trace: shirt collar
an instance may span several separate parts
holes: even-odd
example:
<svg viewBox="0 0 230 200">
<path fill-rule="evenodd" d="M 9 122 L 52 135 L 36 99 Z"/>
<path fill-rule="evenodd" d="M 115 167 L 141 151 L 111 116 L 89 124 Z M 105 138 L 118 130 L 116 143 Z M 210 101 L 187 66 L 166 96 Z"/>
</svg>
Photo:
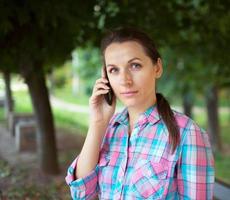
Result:
<svg viewBox="0 0 230 200">
<path fill-rule="evenodd" d="M 139 125 L 143 124 L 147 122 L 154 124 L 158 122 L 161 118 L 159 114 L 157 109 L 157 105 L 155 104 L 151 106 L 143 113 L 141 113 L 138 119 L 138 123 Z M 111 125 L 115 125 L 116 123 L 123 124 L 127 125 L 128 123 L 128 109 L 126 108 L 124 108 L 122 112 L 116 115 L 113 121 L 112 121 Z"/>
</svg>

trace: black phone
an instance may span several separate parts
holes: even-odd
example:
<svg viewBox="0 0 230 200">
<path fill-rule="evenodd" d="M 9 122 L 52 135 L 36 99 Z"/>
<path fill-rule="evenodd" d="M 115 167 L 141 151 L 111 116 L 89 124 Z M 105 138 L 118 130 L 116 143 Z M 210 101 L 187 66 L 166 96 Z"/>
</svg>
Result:
<svg viewBox="0 0 230 200">
<path fill-rule="evenodd" d="M 109 92 L 104 95 L 104 97 L 106 101 L 108 104 L 109 105 L 111 106 L 113 101 L 114 95 L 114 93 L 109 82 L 108 81 L 107 85 L 110 89 L 109 88 Z M 106 69 L 107 68 L 103 67 L 105 74 L 107 80 L 109 81 Z"/>
</svg>

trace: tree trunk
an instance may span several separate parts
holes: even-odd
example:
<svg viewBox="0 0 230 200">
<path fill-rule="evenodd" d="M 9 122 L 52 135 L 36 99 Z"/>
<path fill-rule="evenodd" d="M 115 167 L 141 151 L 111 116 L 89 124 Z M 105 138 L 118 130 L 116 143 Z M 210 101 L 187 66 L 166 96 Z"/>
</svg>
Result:
<svg viewBox="0 0 230 200">
<path fill-rule="evenodd" d="M 50 103 L 49 98 L 48 90 L 46 85 L 45 76 L 41 64 L 35 66 L 34 71 L 28 71 L 31 73 L 26 73 L 26 70 L 22 73 L 28 86 L 35 114 L 38 126 L 38 134 L 37 138 L 38 152 L 39 161 L 41 166 L 42 171 L 49 174 L 57 174 L 59 170 L 57 158 L 57 151 L 56 146 L 55 131 L 53 117 Z"/>
<path fill-rule="evenodd" d="M 9 113 L 13 111 L 13 103 L 12 94 L 11 87 L 10 72 L 6 71 L 3 72 L 3 73 L 5 85 L 5 117 L 8 121 Z"/>
<path fill-rule="evenodd" d="M 49 94 L 54 95 L 55 88 L 54 79 L 53 71 L 50 71 L 48 75 L 49 85 Z"/>
<path fill-rule="evenodd" d="M 188 92 L 187 92 L 183 94 L 183 108 L 184 114 L 190 117 L 191 118 L 193 118 L 192 112 L 193 102 L 192 104 L 191 94 Z"/>
<path fill-rule="evenodd" d="M 218 90 L 216 86 L 210 86 L 212 87 L 208 88 L 206 95 L 206 103 L 207 111 L 208 117 L 207 115 L 208 121 L 208 131 L 210 135 L 210 140 L 214 151 L 218 150 L 221 151 L 222 149 L 222 147 L 220 135 L 220 127 L 219 123 L 218 106 Z"/>
</svg>

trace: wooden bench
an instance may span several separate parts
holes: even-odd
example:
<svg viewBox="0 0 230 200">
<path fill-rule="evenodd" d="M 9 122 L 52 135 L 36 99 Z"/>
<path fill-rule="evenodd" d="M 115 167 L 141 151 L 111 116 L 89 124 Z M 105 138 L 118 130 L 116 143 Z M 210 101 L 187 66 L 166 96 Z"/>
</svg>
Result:
<svg viewBox="0 0 230 200">
<path fill-rule="evenodd" d="M 15 130 L 16 124 L 20 121 L 24 121 L 24 122 L 26 121 L 31 122 L 29 121 L 34 121 L 36 120 L 34 114 L 30 113 L 9 113 L 8 123 L 8 127 L 10 132 L 13 137 L 15 136 Z"/>
<path fill-rule="evenodd" d="M 16 123 L 15 130 L 15 139 L 16 147 L 17 151 L 21 152 L 22 151 L 36 151 L 37 147 L 37 128 L 36 123 L 34 120 L 29 121 L 25 121 L 21 120 Z"/>
</svg>

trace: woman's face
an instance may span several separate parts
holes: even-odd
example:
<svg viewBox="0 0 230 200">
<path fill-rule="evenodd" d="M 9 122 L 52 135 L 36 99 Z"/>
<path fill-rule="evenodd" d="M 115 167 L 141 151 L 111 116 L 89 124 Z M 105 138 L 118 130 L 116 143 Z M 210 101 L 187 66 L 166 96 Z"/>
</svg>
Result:
<svg viewBox="0 0 230 200">
<path fill-rule="evenodd" d="M 151 104 L 155 102 L 156 97 L 155 90 L 155 84 L 156 78 L 160 78 L 162 71 L 162 66 L 161 61 L 159 58 L 156 64 L 153 64 L 151 59 L 146 55 L 142 46 L 138 42 L 132 41 L 126 41 L 128 42 L 117 43 L 113 43 L 108 46 L 105 51 L 104 56 L 108 77 L 112 88 L 116 96 L 124 105 L 128 107 L 138 106 L 151 106 Z"/>
</svg>

